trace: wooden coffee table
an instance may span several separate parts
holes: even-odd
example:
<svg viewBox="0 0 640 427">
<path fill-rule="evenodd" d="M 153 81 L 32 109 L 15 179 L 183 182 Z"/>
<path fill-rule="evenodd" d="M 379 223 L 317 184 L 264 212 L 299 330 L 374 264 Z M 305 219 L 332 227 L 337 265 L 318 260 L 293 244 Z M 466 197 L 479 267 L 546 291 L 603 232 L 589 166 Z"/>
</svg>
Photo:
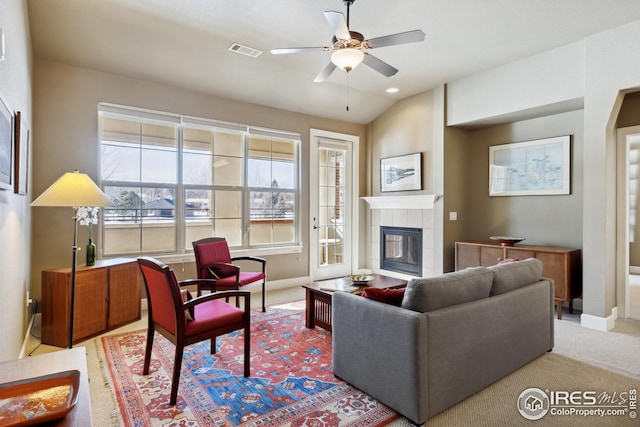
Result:
<svg viewBox="0 0 640 427">
<path fill-rule="evenodd" d="M 345 291 L 353 293 L 360 293 L 368 287 L 381 288 L 401 288 L 407 286 L 407 281 L 402 279 L 395 278 L 377 274 L 371 274 L 375 278 L 364 285 L 355 286 L 351 281 L 345 278 L 338 278 L 319 281 L 304 285 L 306 292 L 306 328 L 312 328 L 319 326 L 329 331 L 332 330 L 331 322 L 332 296 L 334 292 L 338 292 Z"/>
</svg>

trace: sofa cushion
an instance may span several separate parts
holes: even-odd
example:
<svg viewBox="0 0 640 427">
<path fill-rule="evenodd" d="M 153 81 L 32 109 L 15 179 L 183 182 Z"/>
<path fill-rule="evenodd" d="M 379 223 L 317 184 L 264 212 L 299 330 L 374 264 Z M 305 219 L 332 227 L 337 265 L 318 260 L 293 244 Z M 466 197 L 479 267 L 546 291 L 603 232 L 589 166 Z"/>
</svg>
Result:
<svg viewBox="0 0 640 427">
<path fill-rule="evenodd" d="M 384 288 L 365 288 L 361 295 L 363 297 L 385 303 L 390 304 L 397 306 L 401 305 L 405 292 L 405 288 L 394 289 Z"/>
<path fill-rule="evenodd" d="M 415 311 L 424 312 L 485 298 L 489 296 L 493 280 L 493 272 L 485 267 L 475 267 L 430 278 L 413 279 L 409 281 L 401 307 Z"/>
<path fill-rule="evenodd" d="M 488 268 L 494 273 L 493 285 L 491 289 L 491 295 L 498 295 L 533 283 L 541 280 L 543 264 L 540 260 L 533 258 L 529 258 L 522 261 L 495 265 Z"/>
</svg>

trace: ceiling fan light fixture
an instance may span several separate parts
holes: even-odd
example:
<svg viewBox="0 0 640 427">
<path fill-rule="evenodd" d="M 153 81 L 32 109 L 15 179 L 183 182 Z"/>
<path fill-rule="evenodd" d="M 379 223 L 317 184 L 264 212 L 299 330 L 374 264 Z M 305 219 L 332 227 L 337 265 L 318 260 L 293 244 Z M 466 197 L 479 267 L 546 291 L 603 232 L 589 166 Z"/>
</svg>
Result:
<svg viewBox="0 0 640 427">
<path fill-rule="evenodd" d="M 331 56 L 331 61 L 338 67 L 347 72 L 349 72 L 362 62 L 364 58 L 364 54 L 361 50 L 353 48 L 345 48 L 334 51 Z"/>
</svg>

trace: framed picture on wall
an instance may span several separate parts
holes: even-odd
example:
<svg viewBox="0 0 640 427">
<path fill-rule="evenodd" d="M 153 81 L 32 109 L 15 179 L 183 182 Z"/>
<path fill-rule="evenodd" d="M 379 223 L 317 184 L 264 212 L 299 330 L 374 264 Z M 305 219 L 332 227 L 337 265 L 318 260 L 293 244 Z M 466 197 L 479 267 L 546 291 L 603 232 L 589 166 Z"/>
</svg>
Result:
<svg viewBox="0 0 640 427">
<path fill-rule="evenodd" d="M 489 196 L 556 195 L 570 194 L 571 158 L 570 142 L 571 135 L 514 143 L 493 146 L 489 147 Z"/>
<path fill-rule="evenodd" d="M 8 190 L 12 189 L 13 141 L 14 128 L 13 127 L 13 115 L 5 100 L 0 95 L 0 189 Z"/>
<path fill-rule="evenodd" d="M 386 192 L 412 190 L 422 190 L 421 152 L 412 154 L 381 159 L 380 173 L 381 185 L 381 192 Z"/>
<path fill-rule="evenodd" d="M 15 144 L 14 167 L 15 171 L 14 176 L 14 192 L 18 194 L 25 195 L 27 194 L 28 182 L 28 168 L 29 146 L 29 130 L 26 121 L 20 111 L 17 111 L 15 117 Z"/>
</svg>

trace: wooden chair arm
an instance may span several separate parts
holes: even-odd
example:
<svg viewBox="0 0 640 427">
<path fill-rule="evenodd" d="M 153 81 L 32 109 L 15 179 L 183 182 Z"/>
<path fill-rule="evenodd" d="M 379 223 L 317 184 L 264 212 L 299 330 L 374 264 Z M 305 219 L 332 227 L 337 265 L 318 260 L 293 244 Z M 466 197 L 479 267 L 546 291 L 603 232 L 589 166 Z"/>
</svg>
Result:
<svg viewBox="0 0 640 427">
<path fill-rule="evenodd" d="M 265 273 L 266 267 L 266 259 L 260 257 L 254 256 L 242 256 L 238 257 L 234 257 L 231 259 L 232 261 L 241 260 L 251 261 L 258 262 L 262 264 L 262 272 Z"/>
<path fill-rule="evenodd" d="M 184 309 L 188 309 L 196 305 L 212 300 L 221 299 L 221 298 L 242 297 L 244 300 L 244 311 L 249 313 L 250 309 L 250 298 L 251 292 L 247 291 L 233 290 L 228 291 L 223 291 L 212 293 L 207 294 L 196 297 L 183 304 Z"/>
<path fill-rule="evenodd" d="M 195 285 L 199 287 L 203 285 L 207 287 L 211 287 L 213 293 L 214 292 L 215 292 L 216 283 L 216 279 L 185 279 L 187 280 L 179 281 L 178 283 L 180 287 L 191 286 Z"/>
</svg>

